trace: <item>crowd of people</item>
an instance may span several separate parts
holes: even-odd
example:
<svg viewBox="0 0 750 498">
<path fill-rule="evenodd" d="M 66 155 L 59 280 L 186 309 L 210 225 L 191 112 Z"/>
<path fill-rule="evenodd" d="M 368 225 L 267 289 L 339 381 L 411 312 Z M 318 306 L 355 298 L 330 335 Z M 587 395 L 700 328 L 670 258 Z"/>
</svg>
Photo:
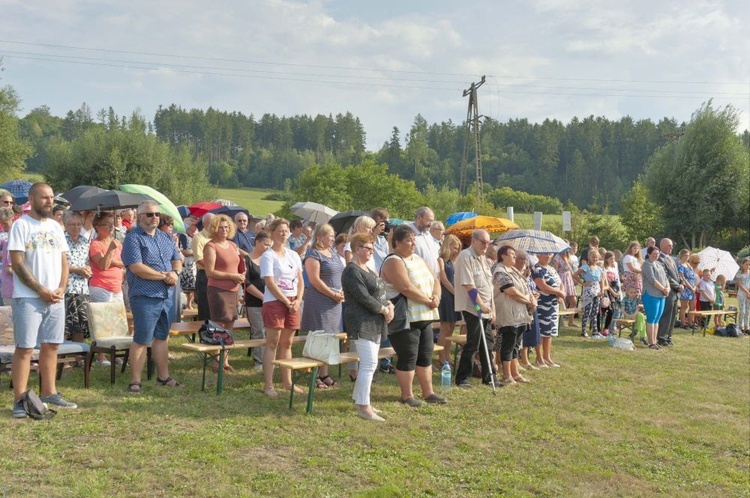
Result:
<svg viewBox="0 0 750 498">
<path fill-rule="evenodd" d="M 263 394 L 277 399 L 273 360 L 292 357 L 293 336 L 299 331 L 345 332 L 360 361 L 349 366 L 357 415 L 365 420 L 384 421 L 371 401 L 371 386 L 376 371 L 395 374 L 401 403 L 410 407 L 448 402 L 433 387 L 433 371 L 448 366 L 455 372 L 453 383 L 461 389 L 471 389 L 476 369 L 483 384 L 510 386 L 531 382 L 523 375 L 526 371 L 561 367 L 552 357 L 553 338 L 558 336 L 560 308 L 581 306 L 581 336 L 599 338 L 615 332 L 618 317 L 635 321 L 631 338 L 640 337 L 651 350 L 671 346 L 678 300 L 681 304 L 680 326 L 696 326 L 687 311 L 699 306 L 718 307 L 722 301 L 724 282 L 698 273 L 696 256 L 681 250 L 678 262 L 671 257 L 671 240 L 649 241 L 644 252 L 636 241 L 624 253 L 603 250 L 594 236 L 578 259 L 575 242 L 561 254 L 529 254 L 493 240 L 485 230 L 474 230 L 467 242 L 448 234 L 429 207 L 418 208 L 413 221 L 392 227 L 387 209 L 379 208 L 353 221 L 351 229 L 337 234 L 331 224 L 310 224 L 273 217 L 255 221 L 243 211 L 233 217 L 212 213 L 184 218 L 186 232 L 173 234 L 173 219 L 160 212 L 158 203 L 149 200 L 132 209 L 83 214 L 56 207 L 51 187 L 39 182 L 29 190 L 29 212 L 19 218 L 12 199 L 0 192 L 0 225 L 8 241 L 2 241 L 2 298 L 13 307 L 16 350 L 11 363 L 15 397 L 13 417 L 26 416 L 20 401 L 26 389 L 32 350 L 40 343 L 39 367 L 43 382 L 42 401 L 61 407 L 77 407 L 55 390 L 56 351 L 64 339 L 82 342 L 89 337 L 87 313 L 88 302 L 122 302 L 133 314 L 134 337 L 129 356 L 131 375 L 128 392 L 141 393 L 146 346 L 152 347 L 159 386 L 178 387 L 182 384 L 169 375 L 168 332 L 185 307 L 197 307 L 198 320 L 211 320 L 231 331 L 242 309 L 250 325 L 250 338 L 265 340 L 264 347 L 252 350 L 253 368 L 263 372 Z M 744 260 L 737 278 L 740 329 L 749 330 L 750 260 Z M 460 323 L 467 339 L 457 366 L 452 364 L 448 340 Z M 316 380 L 317 390 L 339 387 L 324 367 Z M 390 346 L 396 351 L 396 361 L 378 360 L 379 348 Z M 294 389 L 290 369 L 281 369 L 281 389 Z M 213 364 L 214 371 L 235 372 L 228 355 L 223 365 Z M 436 366 L 433 361 L 434 344 L 443 346 Z M 96 362 L 109 364 L 102 355 Z"/>
</svg>

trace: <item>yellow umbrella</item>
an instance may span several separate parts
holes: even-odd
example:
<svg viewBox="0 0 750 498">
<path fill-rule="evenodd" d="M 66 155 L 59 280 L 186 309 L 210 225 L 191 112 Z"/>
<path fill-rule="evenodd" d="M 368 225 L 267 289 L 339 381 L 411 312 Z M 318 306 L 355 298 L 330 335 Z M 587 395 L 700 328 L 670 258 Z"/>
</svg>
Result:
<svg viewBox="0 0 750 498">
<path fill-rule="evenodd" d="M 472 218 L 460 221 L 450 226 L 445 233 L 455 235 L 460 238 L 468 236 L 475 230 L 480 229 L 486 230 L 489 234 L 501 233 L 509 230 L 521 228 L 515 223 L 507 219 L 487 216 L 479 215 Z"/>
</svg>

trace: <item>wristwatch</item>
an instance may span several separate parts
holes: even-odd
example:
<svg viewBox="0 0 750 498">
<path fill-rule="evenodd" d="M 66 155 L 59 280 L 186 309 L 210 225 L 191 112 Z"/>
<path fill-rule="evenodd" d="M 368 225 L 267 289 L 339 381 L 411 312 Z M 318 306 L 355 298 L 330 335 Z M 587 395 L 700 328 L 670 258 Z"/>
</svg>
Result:
<svg viewBox="0 0 750 498">
<path fill-rule="evenodd" d="M 181 277 L 182 272 L 174 269 L 170 271 L 174 272 L 178 277 Z"/>
</svg>

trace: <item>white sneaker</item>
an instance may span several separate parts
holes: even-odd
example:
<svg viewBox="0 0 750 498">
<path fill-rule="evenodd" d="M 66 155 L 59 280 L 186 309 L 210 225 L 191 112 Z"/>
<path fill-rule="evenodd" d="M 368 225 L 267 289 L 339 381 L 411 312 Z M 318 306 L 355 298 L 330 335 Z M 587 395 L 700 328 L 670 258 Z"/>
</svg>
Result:
<svg viewBox="0 0 750 498">
<path fill-rule="evenodd" d="M 111 366 L 111 362 L 109 360 L 105 360 L 101 361 L 97 360 L 96 363 L 96 364 L 104 367 L 108 367 Z"/>
<path fill-rule="evenodd" d="M 256 363 L 253 365 L 253 369 L 257 371 L 261 371 L 263 370 L 263 366 L 262 363 Z"/>
</svg>

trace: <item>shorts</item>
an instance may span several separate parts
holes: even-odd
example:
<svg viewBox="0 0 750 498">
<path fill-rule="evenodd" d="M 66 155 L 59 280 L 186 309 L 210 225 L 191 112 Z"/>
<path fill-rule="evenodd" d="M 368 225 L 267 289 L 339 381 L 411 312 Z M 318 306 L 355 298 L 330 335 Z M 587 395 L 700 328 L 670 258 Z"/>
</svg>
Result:
<svg viewBox="0 0 750 498">
<path fill-rule="evenodd" d="M 274 301 L 264 302 L 262 306 L 262 312 L 263 323 L 265 328 L 278 330 L 282 329 L 291 330 L 296 330 L 300 328 L 301 312 L 300 310 L 294 313 L 290 313 L 289 309 L 281 301 L 275 300 Z M 297 298 L 287 298 L 293 303 Z"/>
<path fill-rule="evenodd" d="M 118 292 L 113 292 L 100 287 L 93 286 L 89 286 L 89 292 L 90 302 L 94 303 L 107 302 L 124 302 L 123 295 L 122 291 Z"/>
<path fill-rule="evenodd" d="M 131 296 L 130 301 L 133 317 L 134 334 L 133 341 L 140 345 L 149 345 L 155 339 L 167 341 L 174 311 L 174 301 L 173 297 L 168 297 L 168 299 L 140 296 Z"/>
<path fill-rule="evenodd" d="M 32 349 L 42 344 L 60 344 L 64 342 L 65 320 L 65 305 L 64 301 L 52 304 L 46 302 L 39 298 L 12 298 L 12 305 L 14 332 L 14 343 L 17 348 Z"/>
</svg>

